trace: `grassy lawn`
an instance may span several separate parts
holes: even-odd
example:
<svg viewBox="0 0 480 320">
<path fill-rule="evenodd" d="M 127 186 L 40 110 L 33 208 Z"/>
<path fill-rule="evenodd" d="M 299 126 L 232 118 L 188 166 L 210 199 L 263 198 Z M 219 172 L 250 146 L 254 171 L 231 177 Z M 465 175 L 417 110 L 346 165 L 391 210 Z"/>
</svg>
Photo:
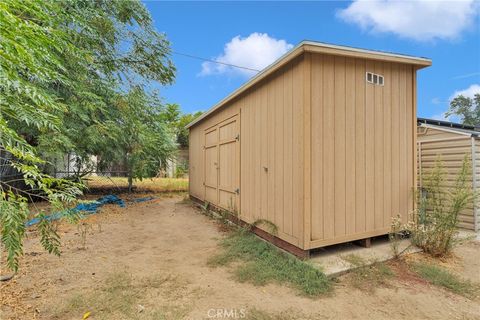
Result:
<svg viewBox="0 0 480 320">
<path fill-rule="evenodd" d="M 209 260 L 209 265 L 213 267 L 229 265 L 233 262 L 239 262 L 235 267 L 233 271 L 237 280 L 241 282 L 248 282 L 258 285 L 264 285 L 273 281 L 288 284 L 297 289 L 304 295 L 312 297 L 328 293 L 332 290 L 332 285 L 330 280 L 320 271 L 309 264 L 279 250 L 269 243 L 263 241 L 250 232 L 242 229 L 231 232 L 222 242 L 222 252 Z"/>
<path fill-rule="evenodd" d="M 135 180 L 133 185 L 136 187 L 136 190 L 144 190 L 161 192 L 176 191 L 188 191 L 188 179 L 166 178 L 150 178 L 141 180 Z M 127 178 L 123 177 L 116 177 L 92 176 L 85 179 L 87 184 L 89 188 L 96 188 L 100 189 L 104 188 L 108 189 L 115 188 L 126 188 L 128 184 Z"/>
</svg>

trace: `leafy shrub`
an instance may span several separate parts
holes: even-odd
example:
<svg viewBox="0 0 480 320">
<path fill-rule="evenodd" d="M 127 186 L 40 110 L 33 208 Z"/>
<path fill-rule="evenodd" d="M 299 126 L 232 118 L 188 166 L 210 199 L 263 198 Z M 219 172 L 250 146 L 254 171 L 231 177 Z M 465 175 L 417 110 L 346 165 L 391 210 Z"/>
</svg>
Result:
<svg viewBox="0 0 480 320">
<path fill-rule="evenodd" d="M 435 165 L 430 172 L 427 173 L 423 181 L 423 188 L 417 195 L 418 202 L 417 211 L 412 220 L 405 228 L 412 234 L 411 240 L 414 244 L 433 256 L 441 256 L 449 253 L 453 246 L 455 241 L 456 229 L 459 214 L 473 199 L 471 172 L 471 164 L 467 156 L 463 160 L 461 169 L 455 181 L 453 187 L 448 187 L 446 179 L 446 172 L 440 158 L 437 159 Z"/>
</svg>

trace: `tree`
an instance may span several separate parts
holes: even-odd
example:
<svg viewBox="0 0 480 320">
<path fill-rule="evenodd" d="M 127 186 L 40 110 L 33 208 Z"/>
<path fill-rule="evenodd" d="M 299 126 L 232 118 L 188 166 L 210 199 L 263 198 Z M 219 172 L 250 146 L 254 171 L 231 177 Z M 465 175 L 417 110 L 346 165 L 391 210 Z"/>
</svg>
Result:
<svg viewBox="0 0 480 320">
<path fill-rule="evenodd" d="M 174 133 L 176 136 L 176 141 L 180 148 L 188 148 L 188 135 L 189 131 L 186 127 L 186 125 L 198 117 L 203 113 L 200 111 L 194 113 L 190 113 L 182 114 L 179 104 L 166 104 L 165 113 L 164 111 L 163 119 L 174 129 Z"/>
<path fill-rule="evenodd" d="M 180 107 L 178 104 L 172 103 L 168 103 L 165 105 L 165 109 L 162 117 L 166 123 L 173 127 L 177 127 L 179 119 L 180 119 L 181 112 Z"/>
<path fill-rule="evenodd" d="M 189 131 L 186 127 L 188 124 L 203 114 L 203 112 L 199 111 L 198 112 L 192 113 L 188 113 L 181 116 L 178 122 L 177 127 L 177 142 L 181 148 L 188 148 L 189 144 Z"/>
<path fill-rule="evenodd" d="M 36 140 L 29 134 L 34 131 L 49 134 L 53 137 L 60 131 L 61 119 L 58 115 L 66 110 L 66 106 L 51 89 L 54 85 L 73 86 L 64 73 L 65 58 L 78 62 L 79 68 L 84 64 L 85 56 L 70 43 L 65 32 L 56 27 L 64 16 L 55 2 L 42 3 L 38 1 L 7 1 L 0 2 L 0 153 L 2 169 L 11 168 L 20 175 L 25 185 L 29 187 L 28 191 L 17 188 L 9 177 L 0 176 L 0 204 L 1 242 L 7 251 L 7 265 L 15 271 L 18 267 L 18 258 L 22 253 L 22 242 L 25 231 L 24 223 L 28 216 L 27 200 L 33 196 L 41 197 L 49 201 L 55 209 L 61 207 L 62 202 L 71 201 L 80 193 L 79 186 L 60 179 L 54 179 L 42 173 L 41 166 L 44 162 L 34 147 Z M 45 223 L 41 223 L 39 226 L 41 237 L 40 241 L 48 252 L 58 253 L 57 243 L 58 235 Z M 1 170 L 6 173 L 13 170 Z M 25 129 L 20 131 L 22 125 Z"/>
<path fill-rule="evenodd" d="M 450 102 L 450 106 L 446 116 L 456 115 L 461 117 L 463 123 L 467 125 L 477 126 L 480 125 L 480 93 L 475 94 L 473 99 L 462 95 L 457 96 Z"/>
<path fill-rule="evenodd" d="M 27 190 L 16 188 L 12 182 L 0 175 L 0 205 L 1 241 L 8 251 L 7 262 L 9 267 L 16 270 L 18 266 L 18 258 L 22 251 L 22 241 L 25 230 L 24 223 L 28 214 L 27 199 L 33 196 L 40 196 L 51 202 L 57 210 L 64 202 L 73 201 L 80 193 L 80 185 L 68 181 L 54 178 L 42 173 L 50 158 L 71 151 L 85 158 L 100 153 L 115 152 L 115 141 L 121 137 L 111 124 L 119 126 L 129 122 L 128 113 L 121 113 L 117 107 L 125 91 L 148 86 L 150 81 L 166 84 L 172 83 L 175 75 L 175 69 L 170 59 L 170 46 L 164 35 L 155 31 L 149 13 L 139 1 L 79 1 L 5 0 L 0 3 L 0 165 L 4 168 L 12 168 L 21 175 L 22 181 L 28 186 Z M 58 253 L 58 237 L 48 223 L 40 223 L 41 242 L 49 252 Z M 149 143 L 153 137 L 140 131 L 146 126 L 136 127 L 138 143 Z M 162 129 L 160 140 L 165 142 L 164 150 L 170 150 L 168 131 Z M 154 125 L 149 123 L 147 133 Z"/>
<path fill-rule="evenodd" d="M 164 34 L 155 31 L 148 10 L 138 1 L 117 1 L 102 0 L 98 1 L 61 1 L 62 10 L 70 13 L 71 19 L 61 26 L 66 29 L 75 46 L 88 53 L 88 68 L 80 69 L 74 65 L 67 65 L 68 73 L 75 76 L 74 81 L 76 87 L 71 90 L 60 86 L 57 91 L 69 108 L 68 112 L 60 114 L 64 123 L 56 145 L 47 137 L 39 135 L 40 147 L 47 158 L 54 158 L 67 153 L 73 153 L 83 162 L 90 161 L 92 155 L 103 153 L 105 149 L 115 148 L 115 143 L 110 143 L 112 135 L 104 124 L 115 119 L 119 114 L 112 109 L 120 91 L 127 91 L 136 86 L 148 86 L 151 81 L 164 85 L 173 83 L 175 73 L 175 69 L 169 57 L 170 45 Z M 108 158 L 103 158 L 101 165 L 108 166 Z"/>
<path fill-rule="evenodd" d="M 133 180 L 156 176 L 160 168 L 165 168 L 167 161 L 171 157 L 176 148 L 174 137 L 173 129 L 166 124 L 164 120 L 165 112 L 163 107 L 156 94 L 149 94 L 140 87 L 136 87 L 126 94 L 119 95 L 116 100 L 115 109 L 118 114 L 115 118 L 116 122 L 110 122 L 108 131 L 112 133 L 113 137 L 112 142 L 116 144 L 113 153 L 107 154 L 101 154 L 102 158 L 107 157 L 126 164 L 128 173 L 129 192 L 132 188 Z"/>
</svg>

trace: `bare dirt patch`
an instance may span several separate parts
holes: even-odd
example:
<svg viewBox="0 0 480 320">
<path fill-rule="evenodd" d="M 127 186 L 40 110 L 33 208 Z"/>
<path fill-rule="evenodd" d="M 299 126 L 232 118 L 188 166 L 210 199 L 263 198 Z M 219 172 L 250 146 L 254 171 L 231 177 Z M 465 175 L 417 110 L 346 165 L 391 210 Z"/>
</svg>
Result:
<svg viewBox="0 0 480 320">
<path fill-rule="evenodd" d="M 81 249 L 80 236 L 77 227 L 63 224 L 59 226 L 63 244 L 61 257 L 50 256 L 41 249 L 33 232 L 25 242 L 25 255 L 22 259 L 19 273 L 13 280 L 0 284 L 1 319 L 81 319 L 85 312 L 90 312 L 90 319 L 207 319 L 211 318 L 224 319 L 245 315 L 246 319 L 480 319 L 480 303 L 413 279 L 405 270 L 404 276 L 391 279 L 387 287 L 381 286 L 372 292 L 355 288 L 343 277 L 339 278 L 333 293 L 324 297 L 310 298 L 298 294 L 294 289 L 276 284 L 261 286 L 236 282 L 229 267 L 210 268 L 207 260 L 219 252 L 219 241 L 226 235 L 218 230 L 218 223 L 207 217 L 183 200 L 183 196 L 159 196 L 156 200 L 140 203 L 129 203 L 125 209 L 110 205 L 101 208 L 101 213 L 85 219 L 91 225 L 86 238 L 86 249 Z M 478 283 L 480 248 L 474 244 L 466 244 L 455 251 L 459 261 L 456 272 Z M 397 275 L 398 267 L 390 265 Z"/>
</svg>

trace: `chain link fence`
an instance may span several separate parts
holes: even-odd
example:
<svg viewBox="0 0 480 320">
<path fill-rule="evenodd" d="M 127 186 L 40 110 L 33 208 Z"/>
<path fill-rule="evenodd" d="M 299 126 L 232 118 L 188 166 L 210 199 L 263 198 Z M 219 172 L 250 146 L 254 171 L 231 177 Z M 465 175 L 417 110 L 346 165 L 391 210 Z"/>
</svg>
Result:
<svg viewBox="0 0 480 320">
<path fill-rule="evenodd" d="M 95 193 L 114 192 L 123 192 L 128 191 L 128 172 L 124 171 L 93 171 L 80 176 L 81 181 L 87 186 L 87 192 Z M 188 191 L 188 178 L 171 178 L 155 177 L 153 178 L 146 178 L 141 180 L 137 179 L 133 179 L 133 190 L 137 192 L 175 192 Z M 78 172 L 68 171 L 57 171 L 52 175 L 58 178 L 70 178 L 78 176 Z"/>
<path fill-rule="evenodd" d="M 128 172 L 124 170 L 124 166 L 117 165 L 109 170 L 97 170 L 96 159 L 91 158 L 89 165 L 82 164 L 75 155 L 68 154 L 57 159 L 41 170 L 56 178 L 63 178 L 81 182 L 85 184 L 87 188 L 86 192 L 97 193 L 115 193 L 129 191 Z M 176 162 L 170 165 L 172 171 L 169 178 L 163 177 L 169 173 L 165 171 L 159 173 L 159 177 L 140 179 L 133 179 L 132 191 L 149 192 L 176 192 L 188 190 L 188 161 L 183 161 L 181 165 Z M 5 150 L 0 148 L 0 185 L 9 187 L 15 190 L 28 190 L 32 191 L 31 187 L 26 185 L 23 174 L 17 170 L 13 164 L 16 160 L 12 155 Z"/>
</svg>

